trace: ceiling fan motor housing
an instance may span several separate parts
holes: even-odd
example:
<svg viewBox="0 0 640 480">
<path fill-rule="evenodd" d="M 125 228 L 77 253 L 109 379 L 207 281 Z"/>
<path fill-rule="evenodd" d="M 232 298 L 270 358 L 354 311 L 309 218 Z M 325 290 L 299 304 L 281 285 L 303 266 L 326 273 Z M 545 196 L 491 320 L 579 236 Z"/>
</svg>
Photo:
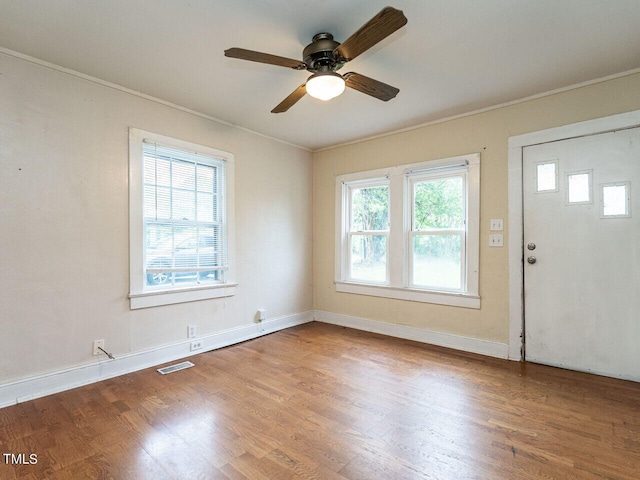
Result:
<svg viewBox="0 0 640 480">
<path fill-rule="evenodd" d="M 328 33 L 318 33 L 312 38 L 312 43 L 306 46 L 303 51 L 303 61 L 308 66 L 307 70 L 314 72 L 321 71 L 335 71 L 342 67 L 345 62 L 339 62 L 334 55 L 334 50 L 341 44 L 334 40 L 332 35 Z"/>
</svg>

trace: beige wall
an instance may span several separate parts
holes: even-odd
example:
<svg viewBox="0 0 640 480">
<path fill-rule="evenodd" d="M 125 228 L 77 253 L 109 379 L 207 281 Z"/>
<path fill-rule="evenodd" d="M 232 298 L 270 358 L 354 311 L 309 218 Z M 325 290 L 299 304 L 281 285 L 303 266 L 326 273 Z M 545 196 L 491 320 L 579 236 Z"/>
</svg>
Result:
<svg viewBox="0 0 640 480">
<path fill-rule="evenodd" d="M 117 357 L 187 340 L 187 324 L 195 323 L 201 336 L 254 324 L 257 308 L 265 308 L 270 319 L 312 310 L 312 153 L 256 135 L 134 95 L 0 53 L 0 163 L 3 183 L 0 193 L 0 384 L 45 373 L 97 362 L 91 353 L 93 339 L 105 339 L 107 348 Z M 235 159 L 237 290 L 236 297 L 130 311 L 129 307 L 128 170 L 128 130 L 130 126 L 234 153 Z"/>
<path fill-rule="evenodd" d="M 636 74 L 540 98 L 485 112 L 359 143 L 318 152 L 314 156 L 314 302 L 316 309 L 366 319 L 421 328 L 427 330 L 508 344 L 508 248 L 488 248 L 489 221 L 492 217 L 505 219 L 505 241 L 508 233 L 507 157 L 508 137 L 558 126 L 640 109 L 640 75 Z M 481 152 L 481 223 L 480 280 L 481 310 L 476 310 L 348 294 L 336 293 L 334 283 L 335 195 L 335 177 L 341 174 L 454 156 L 476 152 Z"/>
</svg>

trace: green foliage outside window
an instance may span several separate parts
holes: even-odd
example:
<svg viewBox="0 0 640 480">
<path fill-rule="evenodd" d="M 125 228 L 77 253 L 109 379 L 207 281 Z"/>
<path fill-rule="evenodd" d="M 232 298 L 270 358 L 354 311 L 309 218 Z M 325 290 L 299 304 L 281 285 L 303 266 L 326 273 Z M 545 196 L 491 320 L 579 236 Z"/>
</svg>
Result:
<svg viewBox="0 0 640 480">
<path fill-rule="evenodd" d="M 464 202 L 463 177 L 448 177 L 433 179 L 414 183 L 414 208 L 413 231 L 432 231 L 440 229 L 464 229 Z M 460 242 L 459 237 L 450 235 L 434 235 L 427 241 L 415 242 L 413 252 L 417 255 L 427 255 L 456 259 L 460 257 Z"/>
<path fill-rule="evenodd" d="M 352 189 L 352 231 L 386 231 L 389 227 L 389 185 L 383 185 L 363 188 Z M 354 263 L 365 265 L 374 265 L 384 262 L 386 255 L 386 237 L 375 235 L 359 236 L 358 241 L 353 244 Z"/>
<path fill-rule="evenodd" d="M 459 176 L 427 179 L 413 183 L 413 231 L 421 231 L 429 234 L 416 237 L 412 246 L 416 265 L 421 264 L 430 269 L 424 262 L 431 264 L 436 259 L 440 261 L 454 261 L 459 265 L 461 250 L 461 238 L 459 234 L 444 234 L 443 230 L 455 230 L 464 228 L 465 209 L 464 204 L 463 177 Z M 364 232 L 352 236 L 351 252 L 352 274 L 357 278 L 383 280 L 385 276 L 386 262 L 387 236 L 365 232 L 389 231 L 389 185 L 380 185 L 351 189 L 351 232 Z"/>
</svg>

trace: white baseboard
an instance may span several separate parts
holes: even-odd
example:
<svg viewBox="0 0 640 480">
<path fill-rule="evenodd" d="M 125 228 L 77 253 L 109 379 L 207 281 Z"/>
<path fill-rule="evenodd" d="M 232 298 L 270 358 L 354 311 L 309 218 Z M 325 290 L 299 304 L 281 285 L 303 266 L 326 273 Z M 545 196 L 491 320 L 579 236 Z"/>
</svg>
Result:
<svg viewBox="0 0 640 480">
<path fill-rule="evenodd" d="M 445 333 L 431 331 L 414 327 L 378 321 L 318 310 L 315 310 L 315 321 L 333 324 L 356 329 L 420 342 L 488 356 L 506 359 L 508 358 L 508 345 L 503 343 L 495 342 Z"/>
<path fill-rule="evenodd" d="M 313 321 L 314 311 L 310 311 L 276 318 L 263 322 L 240 327 L 197 338 L 203 345 L 202 350 L 190 351 L 190 343 L 195 339 L 190 339 L 177 343 L 118 357 L 114 360 L 104 360 L 94 363 L 36 376 L 0 385 L 0 408 L 71 389 L 176 360 L 238 343 L 294 326 Z"/>
<path fill-rule="evenodd" d="M 225 347 L 291 327 L 313 321 L 317 321 L 450 348 L 500 358 L 508 358 L 508 345 L 500 343 L 421 329 L 413 327 L 377 321 L 319 310 L 315 310 L 276 318 L 263 322 L 240 327 L 197 338 L 203 345 L 202 349 L 194 352 L 190 351 L 190 343 L 195 339 L 190 339 L 180 342 L 118 357 L 114 360 L 105 360 L 50 373 L 31 377 L 0 385 L 0 408 L 82 386 L 209 351 Z"/>
</svg>

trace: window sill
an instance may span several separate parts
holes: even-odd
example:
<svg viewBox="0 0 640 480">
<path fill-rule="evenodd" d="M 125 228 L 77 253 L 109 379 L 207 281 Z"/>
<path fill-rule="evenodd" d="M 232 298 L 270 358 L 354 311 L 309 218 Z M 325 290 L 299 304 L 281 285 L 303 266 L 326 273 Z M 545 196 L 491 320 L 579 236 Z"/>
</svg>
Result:
<svg viewBox="0 0 640 480">
<path fill-rule="evenodd" d="M 374 285 L 370 285 L 342 282 L 336 282 L 336 291 L 338 292 L 381 297 L 425 303 L 429 303 L 467 308 L 480 309 L 480 297 L 476 295 L 430 291 L 425 291 L 416 289 Z"/>
<path fill-rule="evenodd" d="M 222 284 L 189 287 L 179 289 L 161 290 L 133 293 L 129 293 L 130 305 L 130 310 L 188 302 L 210 299 L 227 297 L 235 295 L 237 283 L 228 283 Z"/>
</svg>

